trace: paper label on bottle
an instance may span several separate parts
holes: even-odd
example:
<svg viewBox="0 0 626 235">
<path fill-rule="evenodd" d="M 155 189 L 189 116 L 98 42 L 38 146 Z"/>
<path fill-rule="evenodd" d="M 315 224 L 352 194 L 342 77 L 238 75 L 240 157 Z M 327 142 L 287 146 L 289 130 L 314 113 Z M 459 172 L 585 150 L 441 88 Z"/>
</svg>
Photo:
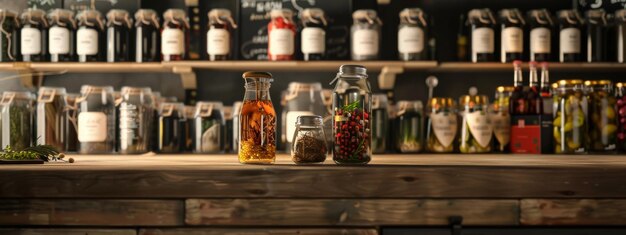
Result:
<svg viewBox="0 0 626 235">
<path fill-rule="evenodd" d="M 294 41 L 295 39 L 293 30 L 287 29 L 271 29 L 269 36 L 269 53 L 273 55 L 294 55 Z"/>
<path fill-rule="evenodd" d="M 82 28 L 77 31 L 77 55 L 94 55 L 98 54 L 98 32 L 94 29 L 86 28 Z"/>
<path fill-rule="evenodd" d="M 580 30 L 576 28 L 565 28 L 567 29 L 562 29 L 560 32 L 560 50 L 561 54 L 568 53 L 580 53 L 581 41 L 581 39 Z"/>
<path fill-rule="evenodd" d="M 29 55 L 40 54 L 41 52 L 41 32 L 39 29 L 35 28 L 22 28 L 21 31 L 21 51 L 22 55 Z"/>
<path fill-rule="evenodd" d="M 424 47 L 424 33 L 421 27 L 402 27 L 398 32 L 398 51 L 401 53 L 419 53 L 423 51 Z"/>
<path fill-rule="evenodd" d="M 302 53 L 307 54 L 323 54 L 325 51 L 325 32 L 323 29 L 315 27 L 307 27 L 302 30 L 301 35 L 301 47 Z"/>
<path fill-rule="evenodd" d="M 539 28 L 536 28 L 531 30 L 530 35 L 530 46 L 531 52 L 532 54 L 541 53 L 550 53 L 551 51 L 551 33 L 550 29 L 543 27 Z"/>
<path fill-rule="evenodd" d="M 121 146 L 125 146 L 132 145 L 133 140 L 137 139 L 138 130 L 139 126 L 139 116 L 138 107 L 135 105 L 127 103 L 122 103 L 119 108 L 120 112 L 119 117 L 119 126 Z"/>
<path fill-rule="evenodd" d="M 618 53 L 617 57 L 618 57 L 617 61 L 621 63 L 623 63 L 625 60 L 625 56 L 624 49 L 625 51 L 624 38 L 624 34 L 626 33 L 623 26 L 622 25 L 618 25 L 617 28 L 618 28 L 617 32 L 618 36 Z"/>
<path fill-rule="evenodd" d="M 498 141 L 503 146 L 508 144 L 510 140 L 511 122 L 510 116 L 508 114 L 490 113 L 489 117 L 493 126 L 493 130 L 495 137 Z"/>
<path fill-rule="evenodd" d="M 228 55 L 230 51 L 230 34 L 228 30 L 215 28 L 211 29 L 207 32 L 207 53 L 210 55 Z"/>
<path fill-rule="evenodd" d="M 482 147 L 486 147 L 490 144 L 493 133 L 493 127 L 489 118 L 484 112 L 476 111 L 465 114 L 465 119 L 469 127 L 470 132 L 478 144 Z"/>
<path fill-rule="evenodd" d="M 104 113 L 100 112 L 81 112 L 78 116 L 78 140 L 81 142 L 102 142 L 106 141 L 107 137 L 107 117 Z"/>
<path fill-rule="evenodd" d="M 481 28 L 477 28 L 472 31 L 472 51 L 474 54 L 481 53 L 494 53 L 494 31 L 490 28 L 483 27 Z"/>
<path fill-rule="evenodd" d="M 523 29 L 516 27 L 507 27 L 502 30 L 501 35 L 502 48 L 501 48 L 503 53 L 519 53 L 523 52 Z"/>
<path fill-rule="evenodd" d="M 49 29 L 49 42 L 48 46 L 50 54 L 66 54 L 70 53 L 70 33 L 67 28 L 56 26 L 54 26 Z"/>
<path fill-rule="evenodd" d="M 314 115 L 312 112 L 308 111 L 288 111 L 286 117 L 286 123 L 287 121 L 286 128 L 286 138 L 287 142 L 291 143 L 293 140 L 294 133 L 296 129 L 296 125 L 297 117 L 299 116 L 310 115 Z"/>
<path fill-rule="evenodd" d="M 165 28 L 162 32 L 161 49 L 163 55 L 182 55 L 184 52 L 184 44 L 185 40 L 183 31 L 181 29 L 173 28 Z"/>
<path fill-rule="evenodd" d="M 352 36 L 352 50 L 353 54 L 363 56 L 374 56 L 378 54 L 379 50 L 379 36 L 377 31 L 372 29 L 359 29 L 355 30 Z"/>
<path fill-rule="evenodd" d="M 448 147 L 454 142 L 457 132 L 458 125 L 457 120 L 457 115 L 449 113 L 440 112 L 435 114 L 434 113 L 430 115 L 431 123 L 433 132 L 435 136 L 438 140 L 444 147 Z"/>
</svg>

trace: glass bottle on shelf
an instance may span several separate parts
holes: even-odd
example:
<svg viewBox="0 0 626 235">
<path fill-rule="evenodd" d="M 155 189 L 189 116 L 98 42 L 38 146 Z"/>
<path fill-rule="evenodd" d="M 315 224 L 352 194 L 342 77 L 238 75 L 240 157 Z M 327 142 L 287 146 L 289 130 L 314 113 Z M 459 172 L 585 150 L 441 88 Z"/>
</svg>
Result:
<svg viewBox="0 0 626 235">
<path fill-rule="evenodd" d="M 540 93 L 540 87 L 536 62 L 529 62 L 529 83 L 530 85 L 528 91 L 526 92 L 528 110 L 527 114 L 537 115 L 541 115 L 543 110 L 543 100 Z"/>
<path fill-rule="evenodd" d="M 475 63 L 478 62 L 490 62 L 495 61 L 495 35 L 494 30 L 496 22 L 491 10 L 487 9 L 474 9 L 468 12 L 468 20 L 470 28 L 470 44 L 471 61 Z"/>
<path fill-rule="evenodd" d="M 426 151 L 433 153 L 452 153 L 455 148 L 454 143 L 457 137 L 458 125 L 458 119 L 456 103 L 452 98 L 444 97 L 432 97 L 428 103 L 426 116 L 427 118 L 427 124 Z"/>
<path fill-rule="evenodd" d="M 160 55 L 160 37 L 159 33 L 160 27 L 158 14 L 154 10 L 148 9 L 139 9 L 135 14 L 135 61 L 139 63 L 144 62 L 157 62 L 161 60 Z"/>
<path fill-rule="evenodd" d="M 587 91 L 588 109 L 589 118 L 587 119 L 588 127 L 588 150 L 597 153 L 611 153 L 615 151 L 617 143 L 616 135 L 618 127 L 618 122 L 616 108 L 616 99 L 613 93 L 613 83 L 609 80 L 600 80 L 598 81 L 585 81 L 585 90 Z"/>
<path fill-rule="evenodd" d="M 617 43 L 616 51 L 617 62 L 622 63 L 626 62 L 626 9 L 622 9 L 615 11 L 614 16 L 616 36 L 615 40 Z"/>
<path fill-rule="evenodd" d="M 185 118 L 181 120 L 181 124 L 183 128 L 183 132 L 182 136 L 184 137 L 183 144 L 183 152 L 193 152 L 195 149 L 194 135 L 195 133 L 195 119 L 196 107 L 191 105 L 185 105 L 184 108 Z"/>
<path fill-rule="evenodd" d="M 119 138 L 118 149 L 121 154 L 138 154 L 145 153 L 150 151 L 152 130 L 153 129 L 155 105 L 153 98 L 152 92 L 150 88 L 129 87 L 122 87 L 121 92 L 122 100 L 119 106 Z"/>
<path fill-rule="evenodd" d="M 421 101 L 399 101 L 397 104 L 397 116 L 396 114 L 397 128 L 396 133 L 397 137 L 395 146 L 397 151 L 403 153 L 416 153 L 421 151 L 423 143 L 423 105 Z"/>
<path fill-rule="evenodd" d="M 608 30 L 607 15 L 604 10 L 600 9 L 594 9 L 586 11 L 585 18 L 587 45 L 587 62 L 602 62 L 607 61 L 607 52 Z"/>
<path fill-rule="evenodd" d="M 61 87 L 42 87 L 39 89 L 36 108 L 36 135 L 38 139 L 36 144 L 49 145 L 53 147 L 58 151 L 62 152 L 66 151 L 65 143 L 67 139 L 65 131 L 68 119 L 67 110 L 66 89 Z"/>
<path fill-rule="evenodd" d="M 557 13 L 559 21 L 559 62 L 578 62 L 582 60 L 582 53 L 581 46 L 583 21 L 579 14 L 576 10 L 562 10 Z"/>
<path fill-rule="evenodd" d="M 74 18 L 74 14 L 72 11 L 63 9 L 54 9 L 47 14 L 49 24 L 48 35 L 48 40 L 46 48 L 48 48 L 48 52 L 51 62 L 67 62 L 76 60 L 75 47 L 76 43 L 74 31 L 75 31 L 77 26 Z"/>
<path fill-rule="evenodd" d="M 547 9 L 535 9 L 537 10 L 532 10 L 527 13 L 528 22 L 530 29 L 530 61 L 544 62 L 552 60 L 552 31 L 554 26 L 551 14 Z"/>
<path fill-rule="evenodd" d="M 268 59 L 271 61 L 278 61 L 293 60 L 295 51 L 295 35 L 296 27 L 293 20 L 293 11 L 286 9 L 275 9 L 270 12 L 271 20 L 268 26 Z"/>
<path fill-rule="evenodd" d="M 493 132 L 494 152 L 504 153 L 508 153 L 510 150 L 510 144 L 511 118 L 509 112 L 509 106 L 510 98 L 516 87 L 508 86 L 500 86 L 496 88 L 495 100 L 491 107 L 489 114 L 489 118 L 493 126 Z"/>
<path fill-rule="evenodd" d="M 523 82 L 522 63 L 521 61 L 513 61 L 514 69 L 514 90 L 510 98 L 509 106 L 510 106 L 509 110 L 512 115 L 523 115 L 528 113 L 528 101 L 525 95 Z"/>
<path fill-rule="evenodd" d="M 226 60 L 230 59 L 231 53 L 232 30 L 236 29 L 237 26 L 232 17 L 229 9 L 213 9 L 208 13 L 209 29 L 207 33 L 207 52 L 210 61 Z"/>
<path fill-rule="evenodd" d="M 428 24 L 424 12 L 419 8 L 406 8 L 399 13 L 400 21 L 398 32 L 398 45 L 399 59 L 404 61 L 423 60 L 428 60 L 428 52 L 426 43 L 428 40 Z"/>
<path fill-rule="evenodd" d="M 322 85 L 319 83 L 309 83 L 291 82 L 289 84 L 284 97 L 285 101 L 284 114 L 285 128 L 286 150 L 289 152 L 293 143 L 293 135 L 295 132 L 295 126 L 298 116 L 311 115 L 317 115 L 321 116 L 325 114 L 326 110 L 322 98 Z"/>
<path fill-rule="evenodd" d="M 103 87 L 86 85 L 81 87 L 81 96 L 76 102 L 78 105 L 77 127 L 79 144 L 79 153 L 84 154 L 96 154 L 113 153 L 115 149 L 115 105 L 113 95 L 113 88 L 110 86 Z"/>
<path fill-rule="evenodd" d="M 333 160 L 338 164 L 367 164 L 371 159 L 372 152 L 371 147 L 371 123 L 370 121 L 372 96 L 366 68 L 359 65 L 342 65 L 335 79 L 336 83 L 333 93 L 333 133 L 335 140 L 333 151 Z"/>
<path fill-rule="evenodd" d="M 542 70 L 541 71 L 541 81 L 540 96 L 545 98 L 549 98 L 552 97 L 552 93 L 549 75 L 548 63 L 546 62 L 542 62 L 541 65 Z"/>
<path fill-rule="evenodd" d="M 240 131 L 240 118 L 241 110 L 243 102 L 238 101 L 233 104 L 233 128 L 232 137 L 232 145 L 231 147 L 234 153 L 238 153 L 239 149 Z"/>
<path fill-rule="evenodd" d="M 126 62 L 131 61 L 131 36 L 132 20 L 126 10 L 116 9 L 112 9 L 107 14 L 107 62 Z"/>
<path fill-rule="evenodd" d="M 295 131 L 294 129 L 291 151 L 292 160 L 297 164 L 318 163 L 322 163 L 326 160 L 327 150 L 327 143 L 326 141 L 322 116 L 312 115 L 304 115 L 298 117 L 295 124 Z"/>
<path fill-rule="evenodd" d="M 86 62 L 103 61 L 103 55 L 106 50 L 104 46 L 106 42 L 103 31 L 104 31 L 105 22 L 98 10 L 83 10 L 75 17 L 78 23 L 78 27 L 76 35 L 76 49 L 78 56 L 78 62 Z"/>
<path fill-rule="evenodd" d="M 353 20 L 353 24 L 351 28 L 351 50 L 352 60 L 360 61 L 369 60 L 375 60 L 379 58 L 380 40 L 382 21 L 379 19 L 375 10 L 357 10 L 352 14 Z"/>
<path fill-rule="evenodd" d="M 184 104 L 177 102 L 163 102 L 159 108 L 158 129 L 158 141 L 157 152 L 164 153 L 179 153 L 184 151 L 184 142 L 185 140 L 183 128 L 183 122 L 185 118 Z"/>
<path fill-rule="evenodd" d="M 488 153 L 492 151 L 493 126 L 488 116 L 488 109 L 489 105 L 488 98 L 483 95 L 476 95 L 477 91 L 474 88 L 470 90 L 470 95 L 464 95 L 459 100 L 459 114 L 462 118 L 459 149 L 461 153 Z"/>
<path fill-rule="evenodd" d="M 22 61 L 29 62 L 35 62 L 48 61 L 47 51 L 48 25 L 49 27 L 45 11 L 37 9 L 29 8 L 22 13 L 20 17 L 21 25 L 20 40 L 20 50 L 22 58 Z"/>
<path fill-rule="evenodd" d="M 559 80 L 555 95 L 556 105 L 555 114 L 553 122 L 555 145 L 555 154 L 563 154 L 586 153 L 587 130 L 587 116 L 588 104 L 587 99 L 584 95 L 584 89 L 582 80 Z"/>
<path fill-rule="evenodd" d="M 189 23 L 185 11 L 178 9 L 168 9 L 163 15 L 164 22 L 162 31 L 161 32 L 161 52 L 163 61 L 177 61 L 186 59 L 187 52 L 189 47 L 188 43 Z"/>
<path fill-rule="evenodd" d="M 19 24 L 17 15 L 15 12 L 5 9 L 0 9 L 0 28 L 1 32 L 0 39 L 0 62 L 12 62 L 18 60 L 19 50 Z"/>
<path fill-rule="evenodd" d="M 388 101 L 386 94 L 372 94 L 372 119 L 371 117 L 372 124 L 372 143 L 371 147 L 373 153 L 385 153 L 387 149 L 387 137 L 389 129 Z"/>
<path fill-rule="evenodd" d="M 223 104 L 220 102 L 197 102 L 196 107 L 194 121 L 194 132 L 195 153 L 219 153 L 224 151 L 224 146 L 225 142 L 224 140 L 225 122 L 223 108 Z"/>
<path fill-rule="evenodd" d="M 272 75 L 266 72 L 246 72 L 242 75 L 245 80 L 245 95 L 241 110 L 239 124 L 240 122 L 239 131 L 240 135 L 239 148 L 239 162 L 250 164 L 271 164 L 275 162 L 276 142 L 276 114 L 270 96 L 269 89 L 273 80 Z"/>
<path fill-rule="evenodd" d="M 324 59 L 326 48 L 326 29 L 327 23 L 324 11 L 319 8 L 307 8 L 300 12 L 300 17 L 303 27 L 301 33 L 301 50 L 303 54 L 303 59 L 306 61 L 320 60 Z"/>
<path fill-rule="evenodd" d="M 8 146 L 13 150 L 22 150 L 26 148 L 31 147 L 33 139 L 32 137 L 34 125 L 33 126 L 34 106 L 34 96 L 29 92 L 4 92 L 0 101 L 1 116 L 0 120 L 2 120 L 1 126 L 2 134 L 2 149 Z"/>
<path fill-rule="evenodd" d="M 456 44 L 457 48 L 456 49 L 456 53 L 457 61 L 467 61 L 468 59 L 468 39 L 466 23 L 466 18 L 465 14 L 461 14 L 459 18 L 459 27 L 457 33 Z"/>
<path fill-rule="evenodd" d="M 524 51 L 524 31 L 525 23 L 524 19 L 518 9 L 504 9 L 499 12 L 501 31 L 500 42 L 501 46 L 500 51 L 500 59 L 502 63 L 507 63 L 511 62 L 515 60 L 522 60 Z"/>
<path fill-rule="evenodd" d="M 616 83 L 615 87 L 615 91 L 617 116 L 619 122 L 617 135 L 617 141 L 618 145 L 617 149 L 622 153 L 626 152 L 626 88 L 625 83 Z"/>
</svg>

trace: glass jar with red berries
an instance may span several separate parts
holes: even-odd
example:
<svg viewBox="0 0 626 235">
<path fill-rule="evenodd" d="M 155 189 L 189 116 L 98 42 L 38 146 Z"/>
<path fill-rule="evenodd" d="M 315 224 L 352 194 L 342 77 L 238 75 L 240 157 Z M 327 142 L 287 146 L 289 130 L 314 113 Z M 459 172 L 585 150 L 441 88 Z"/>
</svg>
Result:
<svg viewBox="0 0 626 235">
<path fill-rule="evenodd" d="M 615 87 L 616 105 L 618 117 L 618 129 L 617 133 L 618 151 L 622 152 L 622 153 L 626 152 L 626 83 L 620 83 L 616 83 Z"/>
<path fill-rule="evenodd" d="M 286 9 L 274 9 L 270 14 L 272 19 L 268 25 L 268 59 L 271 61 L 278 61 L 293 60 L 295 52 L 294 46 L 295 42 L 295 31 L 296 27 L 293 20 L 293 11 Z"/>
<path fill-rule="evenodd" d="M 371 124 L 370 119 L 372 94 L 365 67 L 358 65 L 342 65 L 335 79 L 336 83 L 333 93 L 332 99 L 333 105 L 333 133 L 334 137 L 333 160 L 338 164 L 367 164 L 371 159 Z"/>
</svg>

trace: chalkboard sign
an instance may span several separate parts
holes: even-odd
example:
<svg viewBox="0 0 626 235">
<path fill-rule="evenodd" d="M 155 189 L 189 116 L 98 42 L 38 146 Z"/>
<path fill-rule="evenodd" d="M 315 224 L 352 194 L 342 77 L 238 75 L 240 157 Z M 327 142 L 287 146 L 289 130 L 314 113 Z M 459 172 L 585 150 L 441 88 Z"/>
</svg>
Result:
<svg viewBox="0 0 626 235">
<path fill-rule="evenodd" d="M 28 7 L 37 9 L 48 10 L 58 8 L 62 8 L 63 6 L 63 0 L 28 0 Z"/>
<path fill-rule="evenodd" d="M 95 8 L 103 14 L 103 17 L 109 10 L 114 9 L 123 9 L 128 11 L 132 16 L 136 10 L 140 8 L 141 4 L 141 0 L 63 0 L 63 4 L 64 8 L 76 11 L 87 9 L 91 9 L 92 1 L 95 6 Z"/>
<path fill-rule="evenodd" d="M 577 0 L 578 7 L 581 12 L 583 13 L 588 10 L 593 9 L 603 9 L 608 13 L 613 13 L 617 10 L 626 8 L 626 0 Z"/>
<path fill-rule="evenodd" d="M 310 0 L 241 0 L 239 12 L 240 48 L 240 59 L 249 60 L 267 60 L 267 45 L 268 39 L 267 30 L 267 26 L 270 20 L 270 10 L 285 8 L 293 10 L 296 17 L 293 19 L 300 25 L 298 17 L 299 12 L 307 8 L 320 8 L 324 10 L 328 19 L 327 38 L 327 59 L 332 60 L 344 60 L 349 59 L 350 53 L 349 48 L 350 27 L 352 23 L 351 17 L 352 7 L 352 0 L 336 0 L 330 1 Z M 296 38 L 296 50 L 299 54 L 299 40 Z"/>
</svg>

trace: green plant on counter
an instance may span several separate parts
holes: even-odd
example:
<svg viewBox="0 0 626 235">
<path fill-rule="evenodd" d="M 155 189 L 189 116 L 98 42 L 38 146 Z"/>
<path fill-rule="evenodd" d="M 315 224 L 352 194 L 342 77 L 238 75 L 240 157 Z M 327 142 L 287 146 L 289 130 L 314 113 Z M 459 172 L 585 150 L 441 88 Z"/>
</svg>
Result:
<svg viewBox="0 0 626 235">
<path fill-rule="evenodd" d="M 66 156 L 62 153 L 59 153 L 54 147 L 47 145 L 38 145 L 36 146 L 28 147 L 21 150 L 13 150 L 9 145 L 0 152 L 0 159 L 9 160 L 42 160 L 47 162 L 52 161 L 66 161 L 62 159 Z M 75 161 L 70 157 L 69 162 L 72 163 Z"/>
</svg>

